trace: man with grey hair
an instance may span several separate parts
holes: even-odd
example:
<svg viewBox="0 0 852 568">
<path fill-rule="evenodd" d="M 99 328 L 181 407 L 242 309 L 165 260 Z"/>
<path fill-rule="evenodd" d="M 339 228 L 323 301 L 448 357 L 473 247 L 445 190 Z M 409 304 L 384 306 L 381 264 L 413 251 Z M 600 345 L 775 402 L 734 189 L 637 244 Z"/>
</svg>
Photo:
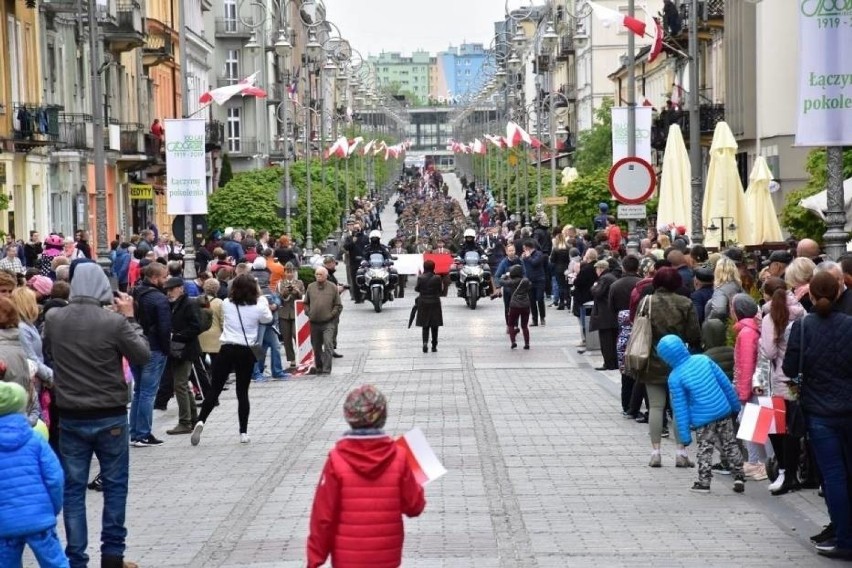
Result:
<svg viewBox="0 0 852 568">
<path fill-rule="evenodd" d="M 334 337 L 335 323 L 343 308 L 337 287 L 328 281 L 328 270 L 322 266 L 315 269 L 315 282 L 308 285 L 304 297 L 304 305 L 306 314 L 310 322 L 311 340 L 315 363 L 315 368 L 309 373 L 319 375 L 331 373 L 334 349 Z"/>
<path fill-rule="evenodd" d="M 57 266 L 55 271 L 56 275 L 56 281 L 63 281 L 68 282 L 69 280 L 70 266 L 66 264 Z"/>
<path fill-rule="evenodd" d="M 235 230 L 229 235 L 226 234 L 221 246 L 232 259 L 237 263 L 243 262 L 245 258 L 245 253 L 241 243 L 243 236 L 242 230 Z"/>
</svg>

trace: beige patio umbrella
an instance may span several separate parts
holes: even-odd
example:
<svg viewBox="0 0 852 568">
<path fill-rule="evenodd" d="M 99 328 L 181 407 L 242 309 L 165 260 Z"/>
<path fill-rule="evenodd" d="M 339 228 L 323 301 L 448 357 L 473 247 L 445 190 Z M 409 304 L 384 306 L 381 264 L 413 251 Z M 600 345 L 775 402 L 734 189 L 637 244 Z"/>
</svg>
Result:
<svg viewBox="0 0 852 568">
<path fill-rule="evenodd" d="M 659 202 L 657 216 L 657 226 L 672 224 L 686 226 L 686 235 L 691 235 L 691 167 L 689 157 L 680 127 L 676 124 L 672 124 L 669 129 L 663 159 L 659 193 Z"/>
<path fill-rule="evenodd" d="M 750 220 L 748 231 L 744 236 L 744 244 L 749 245 L 758 245 L 768 242 L 778 242 L 783 240 L 782 230 L 769 192 L 769 185 L 772 180 L 772 174 L 763 156 L 758 156 L 755 161 L 749 177 L 749 184 L 745 195 L 747 208 Z"/>
<path fill-rule="evenodd" d="M 716 126 L 710 150 L 710 160 L 705 188 L 702 219 L 704 227 L 704 245 L 710 247 L 718 247 L 724 233 L 724 239 L 728 242 L 735 241 L 740 244 L 744 244 L 744 238 L 747 234 L 750 221 L 748 216 L 743 188 L 738 173 L 735 155 L 738 146 L 730 129 L 726 122 L 719 122 Z M 707 228 L 712 226 L 716 228 L 715 232 Z"/>
</svg>

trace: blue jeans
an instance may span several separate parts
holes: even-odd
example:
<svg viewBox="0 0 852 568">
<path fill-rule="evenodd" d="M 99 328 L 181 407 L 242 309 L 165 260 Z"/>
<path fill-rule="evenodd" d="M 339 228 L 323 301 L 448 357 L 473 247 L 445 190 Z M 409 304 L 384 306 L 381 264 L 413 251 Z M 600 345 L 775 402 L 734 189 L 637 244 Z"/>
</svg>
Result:
<svg viewBox="0 0 852 568">
<path fill-rule="evenodd" d="M 263 360 L 259 361 L 254 365 L 253 374 L 255 378 L 263 375 L 267 350 L 271 350 L 271 371 L 273 377 L 281 377 L 286 375 L 282 366 L 282 361 L 280 349 L 280 342 L 278 337 L 270 326 L 264 326 L 265 330 L 262 344 L 264 353 Z"/>
<path fill-rule="evenodd" d="M 103 507 L 101 537 L 101 556 L 124 557 L 126 533 L 125 514 L 128 489 L 129 461 L 127 417 L 122 415 L 115 417 L 86 420 L 62 418 L 60 422 L 59 448 L 65 477 L 63 514 L 67 544 L 66 551 L 71 568 L 86 568 L 89 558 L 87 554 L 88 538 L 86 511 L 86 495 L 92 455 L 98 459 L 103 486 Z"/>
<path fill-rule="evenodd" d="M 133 395 L 130 412 L 130 440 L 138 440 L 151 435 L 154 402 L 167 361 L 167 355 L 159 351 L 152 350 L 150 360 L 143 366 L 133 366 L 132 370 L 134 378 Z"/>
<path fill-rule="evenodd" d="M 7 539 L 0 539 L 0 566 L 11 568 L 21 568 L 24 546 L 28 545 L 32 551 L 40 567 L 61 568 L 68 568 L 69 564 L 54 526 L 54 528 L 37 533 L 28 534 L 20 537 Z"/>
<path fill-rule="evenodd" d="M 849 484 L 852 479 L 850 467 L 852 460 L 852 417 L 833 417 L 807 416 L 808 437 L 817 463 L 822 474 L 825 499 L 831 520 L 836 528 L 837 548 L 852 550 L 852 508 L 850 504 L 850 491 Z"/>
</svg>

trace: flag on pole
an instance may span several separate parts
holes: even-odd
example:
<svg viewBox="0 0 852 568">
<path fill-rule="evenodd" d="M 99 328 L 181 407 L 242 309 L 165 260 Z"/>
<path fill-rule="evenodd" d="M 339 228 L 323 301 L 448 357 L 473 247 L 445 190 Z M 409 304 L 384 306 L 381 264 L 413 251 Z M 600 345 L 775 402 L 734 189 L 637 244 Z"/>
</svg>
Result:
<svg viewBox="0 0 852 568">
<path fill-rule="evenodd" d="M 487 151 L 486 145 L 478 138 L 474 140 L 473 147 L 473 153 L 481 155 L 486 155 Z"/>
<path fill-rule="evenodd" d="M 363 140 L 363 137 L 359 136 L 349 141 L 348 154 L 350 156 L 355 152 L 357 148 Z"/>
<path fill-rule="evenodd" d="M 506 129 L 506 136 L 505 138 L 507 147 L 511 148 L 522 142 L 532 145 L 533 144 L 532 139 L 528 133 L 516 123 L 512 121 L 508 121 Z"/>
<path fill-rule="evenodd" d="M 745 407 L 740 420 L 740 426 L 737 434 L 737 438 L 756 443 L 763 444 L 767 441 L 773 421 L 775 420 L 775 414 L 773 409 L 751 403 L 746 403 Z"/>
<path fill-rule="evenodd" d="M 334 156 L 340 158 L 344 158 L 348 156 L 349 152 L 349 146 L 348 141 L 346 137 L 339 137 L 332 145 L 327 152 L 327 157 Z"/>
<path fill-rule="evenodd" d="M 406 459 L 413 472 L 415 478 L 421 485 L 425 485 L 437 479 L 448 472 L 441 463 L 426 439 L 420 428 L 415 428 L 396 440 L 399 448 L 405 453 Z"/>
<path fill-rule="evenodd" d="M 502 149 L 506 147 L 506 143 L 504 138 L 500 136 L 490 135 L 485 134 L 484 137 L 495 146 Z"/>
<path fill-rule="evenodd" d="M 608 27 L 614 25 L 619 26 L 623 26 L 639 37 L 644 37 L 646 30 L 646 23 L 634 17 L 629 16 L 596 3 L 588 0 L 587 4 L 591 7 L 594 14 L 601 22 L 604 27 Z"/>
<path fill-rule="evenodd" d="M 222 105 L 234 96 L 247 91 L 252 90 L 249 95 L 255 95 L 258 91 L 263 93 L 262 97 L 267 95 L 262 89 L 254 90 L 257 76 L 259 72 L 256 72 L 234 84 L 221 87 L 208 91 L 201 95 L 199 102 L 203 104 L 208 104 L 213 102 Z"/>
<path fill-rule="evenodd" d="M 664 33 L 661 25 L 646 9 L 645 13 L 646 23 L 646 27 L 649 31 L 649 35 L 651 40 L 651 49 L 649 53 L 648 60 L 649 63 L 655 61 L 662 51 L 663 45 L 663 37 Z"/>
</svg>

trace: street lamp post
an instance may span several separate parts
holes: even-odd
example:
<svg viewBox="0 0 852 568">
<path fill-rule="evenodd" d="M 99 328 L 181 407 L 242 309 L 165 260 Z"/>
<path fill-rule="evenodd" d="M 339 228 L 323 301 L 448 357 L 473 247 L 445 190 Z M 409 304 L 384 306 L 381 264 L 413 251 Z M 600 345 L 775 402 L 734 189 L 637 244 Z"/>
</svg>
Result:
<svg viewBox="0 0 852 568">
<path fill-rule="evenodd" d="M 108 257 L 106 187 L 104 137 L 103 99 L 102 94 L 101 71 L 100 28 L 96 15 L 96 0 L 88 0 L 88 12 L 90 55 L 90 75 L 92 98 L 93 154 L 93 166 L 95 177 L 96 214 L 97 218 L 96 235 L 96 243 L 99 263 L 103 265 L 109 265 Z"/>
<path fill-rule="evenodd" d="M 735 223 L 735 219 L 732 217 L 727 217 L 722 216 L 718 217 L 714 217 L 710 219 L 711 223 L 707 228 L 707 231 L 714 233 L 717 231 L 721 230 L 720 250 L 726 246 L 725 235 L 726 228 L 725 223 L 727 221 L 731 221 L 727 228 L 731 232 L 736 231 L 737 227 Z M 720 225 L 716 226 L 714 222 L 716 220 L 720 220 Z"/>
<path fill-rule="evenodd" d="M 290 141 L 288 119 L 288 111 L 290 103 L 288 85 L 287 86 L 288 73 L 284 72 L 282 76 L 281 89 L 282 101 L 280 105 L 283 114 L 279 120 L 283 125 L 284 154 L 283 161 L 283 167 L 284 173 L 281 190 L 283 194 L 279 194 L 279 201 L 284 203 L 286 229 L 287 235 L 292 235 L 291 202 L 291 189 L 289 165 Z M 292 47 L 288 37 L 286 22 L 279 31 L 279 35 L 274 45 L 276 53 L 281 57 L 284 69 L 286 69 Z"/>
</svg>

